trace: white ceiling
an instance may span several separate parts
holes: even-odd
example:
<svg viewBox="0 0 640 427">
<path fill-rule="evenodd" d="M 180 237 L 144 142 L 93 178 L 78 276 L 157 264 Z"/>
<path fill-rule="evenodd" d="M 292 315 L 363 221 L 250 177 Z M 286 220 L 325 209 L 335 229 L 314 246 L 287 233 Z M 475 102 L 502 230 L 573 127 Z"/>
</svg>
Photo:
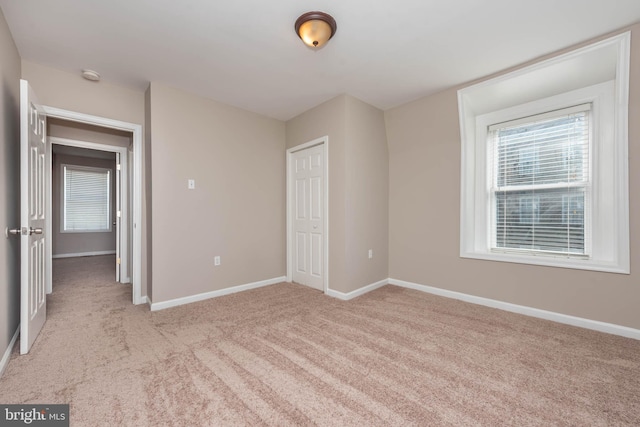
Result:
<svg viewBox="0 0 640 427">
<path fill-rule="evenodd" d="M 347 93 L 384 110 L 461 83 L 469 81 L 640 21 L 640 0 L 398 0 L 392 1 L 358 0 L 246 0 L 238 1 L 204 0 L 0 0 L 0 4 L 23 59 L 80 74 L 82 68 L 96 69 L 105 81 L 145 91 L 150 81 L 157 81 L 222 102 L 282 120 L 286 120 L 339 94 Z M 338 25 L 336 35 L 323 49 L 314 52 L 299 40 L 293 29 L 296 17 L 312 9 L 331 13 Z"/>
</svg>

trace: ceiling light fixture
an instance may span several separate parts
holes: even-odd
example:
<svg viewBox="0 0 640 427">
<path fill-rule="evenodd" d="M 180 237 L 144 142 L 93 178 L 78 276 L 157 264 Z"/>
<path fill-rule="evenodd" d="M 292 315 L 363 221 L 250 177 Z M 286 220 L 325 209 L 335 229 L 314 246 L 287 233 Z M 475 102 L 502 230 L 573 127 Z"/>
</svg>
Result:
<svg viewBox="0 0 640 427">
<path fill-rule="evenodd" d="M 306 45 L 312 48 L 317 49 L 323 46 L 328 40 L 332 38 L 336 31 L 337 27 L 335 19 L 326 13 L 317 11 L 312 11 L 302 15 L 296 20 L 295 27 L 296 32 Z"/>
<path fill-rule="evenodd" d="M 96 82 L 100 80 L 100 74 L 97 72 L 93 70 L 87 69 L 83 69 L 82 72 L 82 77 L 88 80 L 92 81 L 96 81 Z"/>
</svg>

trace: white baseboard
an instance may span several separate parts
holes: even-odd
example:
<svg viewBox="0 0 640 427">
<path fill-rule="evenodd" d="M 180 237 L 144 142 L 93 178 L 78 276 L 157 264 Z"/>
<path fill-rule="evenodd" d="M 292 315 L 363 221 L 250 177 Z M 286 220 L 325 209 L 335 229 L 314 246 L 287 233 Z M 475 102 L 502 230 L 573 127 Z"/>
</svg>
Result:
<svg viewBox="0 0 640 427">
<path fill-rule="evenodd" d="M 146 296 L 142 296 L 135 299 L 134 305 L 146 304 L 150 304 L 150 301 L 148 297 Z"/>
<path fill-rule="evenodd" d="M 150 302 L 151 311 L 155 311 L 177 306 L 200 301 L 213 298 L 248 290 L 280 283 L 286 281 L 286 276 L 275 278 L 247 284 L 235 286 L 223 289 L 199 294 L 156 303 Z"/>
<path fill-rule="evenodd" d="M 0 378 L 2 377 L 10 359 L 11 353 L 19 335 L 20 330 L 20 326 L 19 324 L 1 360 L 0 361 Z"/>
<path fill-rule="evenodd" d="M 86 252 L 80 253 L 60 254 L 52 255 L 53 260 L 54 259 L 61 258 L 84 257 L 88 256 L 111 255 L 115 255 L 117 251 L 113 250 L 115 251 L 102 251 Z"/>
<path fill-rule="evenodd" d="M 389 284 L 430 293 L 436 295 L 494 308 L 502 310 L 570 325 L 612 334 L 634 339 L 640 340 L 640 330 L 619 325 L 577 317 L 525 306 L 500 301 L 471 295 L 429 286 L 389 278 L 388 282 Z"/>
<path fill-rule="evenodd" d="M 348 293 L 345 293 L 330 289 L 328 289 L 326 294 L 333 297 L 343 300 L 350 300 L 357 297 L 381 287 L 389 283 L 389 279 L 384 279 L 382 280 L 355 290 Z"/>
</svg>

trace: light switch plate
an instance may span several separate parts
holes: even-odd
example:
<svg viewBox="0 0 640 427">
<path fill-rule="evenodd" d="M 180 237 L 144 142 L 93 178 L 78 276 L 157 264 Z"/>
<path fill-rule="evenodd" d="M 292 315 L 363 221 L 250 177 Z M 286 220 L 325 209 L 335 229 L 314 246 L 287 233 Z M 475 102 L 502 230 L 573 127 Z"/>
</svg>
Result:
<svg viewBox="0 0 640 427">
<path fill-rule="evenodd" d="M 188 189 L 195 189 L 195 180 L 193 179 L 189 179 L 188 182 Z"/>
</svg>

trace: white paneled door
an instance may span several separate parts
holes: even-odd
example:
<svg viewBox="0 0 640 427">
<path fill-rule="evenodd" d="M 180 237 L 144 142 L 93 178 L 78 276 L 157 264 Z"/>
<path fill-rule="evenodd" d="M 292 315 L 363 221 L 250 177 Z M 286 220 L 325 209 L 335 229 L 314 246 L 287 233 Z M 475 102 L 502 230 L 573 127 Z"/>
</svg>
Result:
<svg viewBox="0 0 640 427">
<path fill-rule="evenodd" d="M 323 290 L 324 252 L 324 182 L 324 149 L 322 144 L 294 153 L 290 164 L 292 181 L 291 195 L 292 199 L 291 208 L 292 228 L 293 260 L 292 278 L 294 282 L 306 285 L 319 290 Z"/>
<path fill-rule="evenodd" d="M 45 203 L 46 191 L 49 185 L 46 170 L 46 118 L 42 108 L 38 104 L 34 94 L 27 81 L 21 79 L 20 90 L 21 201 L 21 225 L 20 229 L 21 241 L 21 304 L 20 349 L 21 354 L 27 354 L 46 320 L 46 280 L 45 267 L 47 263 L 45 245 Z"/>
</svg>

